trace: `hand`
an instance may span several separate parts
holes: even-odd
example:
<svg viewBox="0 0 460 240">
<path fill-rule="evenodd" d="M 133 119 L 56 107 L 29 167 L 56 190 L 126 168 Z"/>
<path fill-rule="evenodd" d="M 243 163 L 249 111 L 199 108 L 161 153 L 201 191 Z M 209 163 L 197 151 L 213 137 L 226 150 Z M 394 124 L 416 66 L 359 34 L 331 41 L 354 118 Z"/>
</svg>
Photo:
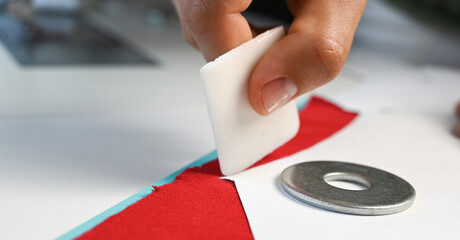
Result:
<svg viewBox="0 0 460 240">
<path fill-rule="evenodd" d="M 288 31 L 286 37 L 273 46 L 256 66 L 249 81 L 249 99 L 255 111 L 262 115 L 268 115 L 294 98 L 302 94 L 312 90 L 330 81 L 337 76 L 344 64 L 352 43 L 354 34 L 365 7 L 366 0 L 287 0 L 288 6 L 295 18 Z M 228 51 L 253 38 L 255 33 L 241 13 L 248 8 L 252 0 L 173 0 L 181 20 L 183 33 L 189 44 L 201 51 L 207 61 L 211 61 Z"/>
</svg>

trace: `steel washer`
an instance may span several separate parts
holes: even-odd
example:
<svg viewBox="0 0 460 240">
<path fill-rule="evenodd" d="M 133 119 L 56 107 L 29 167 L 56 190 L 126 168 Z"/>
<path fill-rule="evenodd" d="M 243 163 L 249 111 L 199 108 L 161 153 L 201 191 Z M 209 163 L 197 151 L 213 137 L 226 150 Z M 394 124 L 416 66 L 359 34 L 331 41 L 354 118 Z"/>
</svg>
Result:
<svg viewBox="0 0 460 240">
<path fill-rule="evenodd" d="M 382 215 L 398 213 L 411 207 L 415 199 L 415 189 L 407 182 L 403 179 L 395 175 L 382 170 L 366 166 L 350 163 L 330 161 L 316 161 L 300 163 L 289 167 L 284 170 L 281 175 L 281 186 L 289 195 L 305 203 L 324 209 L 337 212 L 359 215 Z M 357 182 L 368 187 L 366 190 L 348 190 L 335 187 L 327 183 L 326 179 L 333 180 Z"/>
</svg>

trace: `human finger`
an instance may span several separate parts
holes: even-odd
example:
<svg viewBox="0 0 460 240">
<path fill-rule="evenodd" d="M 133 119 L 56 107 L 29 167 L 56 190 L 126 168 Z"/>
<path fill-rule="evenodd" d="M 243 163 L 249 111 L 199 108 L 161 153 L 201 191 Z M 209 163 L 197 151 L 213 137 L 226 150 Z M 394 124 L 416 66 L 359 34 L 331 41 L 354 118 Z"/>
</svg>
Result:
<svg viewBox="0 0 460 240">
<path fill-rule="evenodd" d="M 262 115 L 267 115 L 275 111 L 295 97 L 312 90 L 332 80 L 340 71 L 345 61 L 351 46 L 353 37 L 365 6 L 365 0 L 336 0 L 332 1 L 314 0 L 295 1 L 291 0 L 288 5 L 295 17 L 286 37 L 273 46 L 257 65 L 251 76 L 249 86 L 249 99 L 255 111 Z"/>
<path fill-rule="evenodd" d="M 248 23 L 241 13 L 249 7 L 251 0 L 173 0 L 181 20 L 184 34 L 189 43 L 200 50 L 207 61 L 211 61 L 223 54 L 249 40 L 252 39 L 253 34 Z"/>
</svg>

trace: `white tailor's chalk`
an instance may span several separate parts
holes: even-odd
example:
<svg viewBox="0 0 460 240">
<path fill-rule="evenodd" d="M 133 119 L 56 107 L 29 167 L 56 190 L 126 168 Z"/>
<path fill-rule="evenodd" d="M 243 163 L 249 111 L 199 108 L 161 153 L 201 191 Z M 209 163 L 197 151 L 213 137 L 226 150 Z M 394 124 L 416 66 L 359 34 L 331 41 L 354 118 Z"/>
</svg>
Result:
<svg viewBox="0 0 460 240">
<path fill-rule="evenodd" d="M 262 116 L 256 113 L 250 104 L 248 94 L 248 82 L 253 69 L 267 51 L 285 35 L 283 27 L 277 27 L 264 33 L 219 57 L 214 61 L 207 64 L 200 70 L 204 84 L 209 115 L 213 130 L 221 170 L 224 175 L 232 175 L 244 170 L 295 136 L 299 128 L 299 119 L 295 101 L 291 102 L 268 116 Z"/>
</svg>

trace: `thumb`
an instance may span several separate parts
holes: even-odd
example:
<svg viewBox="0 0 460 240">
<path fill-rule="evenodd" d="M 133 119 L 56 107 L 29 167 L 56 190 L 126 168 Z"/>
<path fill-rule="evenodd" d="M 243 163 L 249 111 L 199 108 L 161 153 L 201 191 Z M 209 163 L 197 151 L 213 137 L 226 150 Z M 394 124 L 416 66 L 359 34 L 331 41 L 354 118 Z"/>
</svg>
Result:
<svg viewBox="0 0 460 240">
<path fill-rule="evenodd" d="M 307 1 L 292 1 L 291 5 L 295 18 L 286 37 L 274 45 L 261 60 L 254 70 L 249 81 L 249 99 L 255 111 L 262 115 L 267 115 L 275 111 L 297 96 L 312 90 L 330 81 L 337 76 L 344 64 L 352 43 L 355 31 L 365 6 L 365 0 L 335 1 L 311 0 Z"/>
<path fill-rule="evenodd" d="M 249 85 L 249 95 L 250 101 L 254 109 L 261 115 L 268 115 L 284 105 L 292 99 L 302 94 L 310 91 L 320 86 L 333 79 L 340 71 L 346 58 L 340 53 L 336 49 L 335 43 L 313 38 L 305 34 L 299 33 L 294 33 L 288 35 L 283 39 L 272 47 L 255 68 L 251 77 Z"/>
</svg>

